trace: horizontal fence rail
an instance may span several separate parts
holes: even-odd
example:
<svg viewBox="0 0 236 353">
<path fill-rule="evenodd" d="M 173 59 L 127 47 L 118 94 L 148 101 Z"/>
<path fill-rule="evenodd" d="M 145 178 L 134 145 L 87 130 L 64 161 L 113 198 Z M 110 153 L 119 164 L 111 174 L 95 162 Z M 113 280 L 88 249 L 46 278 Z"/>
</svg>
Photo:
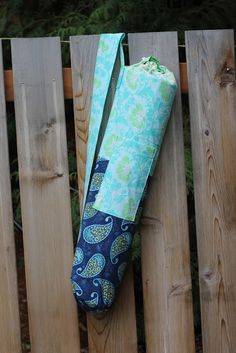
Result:
<svg viewBox="0 0 236 353">
<path fill-rule="evenodd" d="M 175 74 L 178 85 L 178 90 L 154 175 L 151 182 L 140 224 L 141 244 L 141 263 L 146 353 L 195 353 L 193 302 L 184 158 L 183 125 L 181 93 L 189 93 L 195 200 L 203 349 L 203 353 L 235 353 L 236 345 L 236 201 L 236 91 L 234 45 L 233 30 L 218 30 L 214 31 L 186 31 L 186 63 L 179 63 L 177 32 L 147 33 L 133 33 L 128 35 L 128 54 L 131 65 L 144 56 L 154 55 Z M 32 353 L 82 353 L 77 308 L 70 284 L 70 274 L 73 257 L 73 246 L 68 159 L 68 141 L 66 126 L 64 99 L 73 99 L 77 169 L 80 203 L 82 207 L 86 160 L 86 154 L 94 72 L 99 35 L 70 36 L 71 68 L 62 68 L 60 41 L 59 37 L 13 39 L 11 43 L 12 69 L 4 71 L 0 52 L 0 206 L 0 353 L 23 353 L 20 346 L 20 326 L 18 300 L 16 294 L 17 280 L 7 133 L 6 102 L 14 102 L 25 264 L 31 349 Z M 139 308 L 135 307 L 135 281 L 131 261 L 114 306 L 109 312 L 99 315 L 87 314 L 88 353 L 138 353 L 137 312 Z M 108 114 L 115 92 L 111 84 L 104 113 Z M 120 64 L 118 58 L 112 79 L 116 83 Z"/>
<path fill-rule="evenodd" d="M 73 99 L 72 80 L 72 69 L 68 67 L 69 68 L 63 68 L 63 72 L 64 94 L 64 98 L 67 99 Z M 9 70 L 4 70 L 5 92 L 7 102 L 11 102 L 14 101 L 13 82 L 13 74 L 12 70 L 8 69 Z M 179 64 L 180 76 L 180 82 L 181 92 L 183 93 L 187 93 L 188 91 L 187 71 L 187 67 L 186 63 L 181 63 Z"/>
</svg>

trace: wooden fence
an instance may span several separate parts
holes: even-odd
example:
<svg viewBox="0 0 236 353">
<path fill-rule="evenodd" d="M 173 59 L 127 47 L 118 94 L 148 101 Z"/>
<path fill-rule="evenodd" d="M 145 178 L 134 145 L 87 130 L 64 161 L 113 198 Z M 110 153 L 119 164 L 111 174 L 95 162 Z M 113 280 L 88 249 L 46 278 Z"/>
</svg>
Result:
<svg viewBox="0 0 236 353">
<path fill-rule="evenodd" d="M 76 146 L 80 200 L 82 199 L 93 75 L 99 35 L 75 36 L 70 37 L 71 69 L 62 70 L 60 38 L 11 39 L 12 71 L 4 71 L 0 52 L 0 274 L 0 353 L 21 353 L 21 347 L 13 221 L 6 121 L 6 100 L 14 99 L 25 261 L 31 347 L 32 353 L 80 353 L 80 343 L 77 310 L 70 283 L 70 274 L 73 256 L 73 243 L 70 200 L 64 97 L 73 97 Z M 232 29 L 211 31 L 186 31 L 186 44 L 188 88 L 191 118 L 191 133 L 194 175 L 195 201 L 203 347 L 204 353 L 234 353 L 236 349 L 236 132 L 236 98 L 234 40 Z M 150 188 L 141 222 L 142 254 L 142 274 L 146 347 L 148 353 L 195 353 L 189 242 L 185 178 L 181 92 L 179 88 L 156 170 Z M 114 307 L 109 313 L 99 316 L 87 315 L 89 353 L 137 353 L 135 297 L 132 270 L 130 266 Z M 135 63 L 143 56 L 154 55 L 174 73 L 180 88 L 180 68 L 182 75 L 182 88 L 186 91 L 184 64 L 179 64 L 177 32 L 128 34 L 130 64 Z M 70 86 L 70 72 L 73 76 Z"/>
</svg>

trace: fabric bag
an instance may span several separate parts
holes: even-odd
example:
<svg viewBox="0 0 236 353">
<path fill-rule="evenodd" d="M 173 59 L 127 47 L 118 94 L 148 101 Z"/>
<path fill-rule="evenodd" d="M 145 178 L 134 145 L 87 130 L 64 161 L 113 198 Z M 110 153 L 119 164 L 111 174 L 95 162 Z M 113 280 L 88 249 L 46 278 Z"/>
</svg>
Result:
<svg viewBox="0 0 236 353">
<path fill-rule="evenodd" d="M 121 44 L 124 34 L 101 34 L 96 59 L 88 142 L 83 211 L 79 234 L 76 246 L 71 276 L 72 286 L 74 295 L 80 307 L 86 311 L 101 311 L 108 310 L 114 302 L 116 294 L 126 269 L 129 258 L 133 238 L 140 216 L 144 197 L 150 177 L 153 173 L 169 118 L 177 87 L 174 75 L 154 57 L 143 58 L 139 63 L 128 66 L 124 66 L 124 58 L 123 49 Z M 120 55 L 121 65 L 114 98 L 108 121 L 99 144 L 105 103 L 117 54 Z"/>
</svg>

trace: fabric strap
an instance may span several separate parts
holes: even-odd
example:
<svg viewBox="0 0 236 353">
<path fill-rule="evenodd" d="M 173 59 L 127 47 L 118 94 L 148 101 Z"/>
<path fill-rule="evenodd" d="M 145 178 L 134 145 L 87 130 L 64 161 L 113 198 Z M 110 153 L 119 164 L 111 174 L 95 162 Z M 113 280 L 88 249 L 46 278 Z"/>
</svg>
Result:
<svg viewBox="0 0 236 353">
<path fill-rule="evenodd" d="M 101 34 L 98 47 L 96 62 L 93 85 L 93 90 L 89 129 L 89 136 L 87 146 L 86 175 L 85 173 L 84 193 L 83 206 L 84 207 L 86 199 L 94 161 L 96 154 L 96 150 L 102 123 L 104 112 L 104 108 L 116 60 L 119 49 L 120 55 L 120 62 L 121 68 L 120 73 L 122 72 L 122 68 L 124 65 L 124 55 L 122 45 L 122 40 L 125 34 L 123 33 L 117 33 L 115 34 Z"/>
</svg>

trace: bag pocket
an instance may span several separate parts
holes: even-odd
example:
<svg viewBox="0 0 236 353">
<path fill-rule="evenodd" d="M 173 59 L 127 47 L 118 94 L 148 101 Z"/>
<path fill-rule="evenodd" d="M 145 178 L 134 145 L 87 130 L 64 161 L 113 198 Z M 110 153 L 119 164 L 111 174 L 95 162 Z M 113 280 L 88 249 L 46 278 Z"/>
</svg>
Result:
<svg viewBox="0 0 236 353">
<path fill-rule="evenodd" d="M 158 147 L 148 142 L 142 142 L 135 140 L 125 138 L 122 143 L 116 146 L 113 151 L 99 191 L 97 195 L 96 200 L 93 206 L 96 209 L 103 212 L 129 221 L 134 221 L 145 186 L 152 167 L 157 148 Z"/>
</svg>

